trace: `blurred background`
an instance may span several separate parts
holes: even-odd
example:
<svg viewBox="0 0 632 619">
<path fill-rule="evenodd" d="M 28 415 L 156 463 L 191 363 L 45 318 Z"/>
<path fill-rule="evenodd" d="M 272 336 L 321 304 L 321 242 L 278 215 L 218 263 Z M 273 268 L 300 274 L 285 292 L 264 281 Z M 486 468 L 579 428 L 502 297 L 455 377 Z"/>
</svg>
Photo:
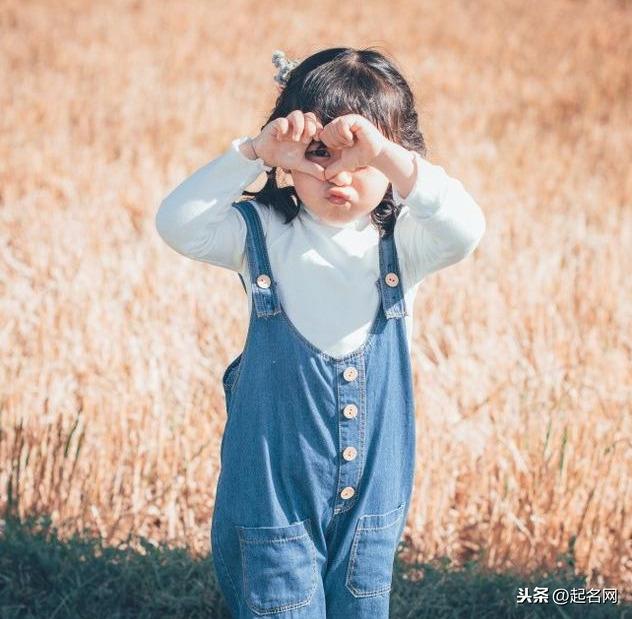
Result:
<svg viewBox="0 0 632 619">
<path fill-rule="evenodd" d="M 225 410 L 220 378 L 228 362 L 242 350 L 247 324 L 246 298 L 237 274 L 177 255 L 158 236 L 153 220 L 161 199 L 187 176 L 226 150 L 232 138 L 257 134 L 277 97 L 271 53 L 278 48 L 299 59 L 327 46 L 375 47 L 395 58 L 414 91 L 430 160 L 461 180 L 485 212 L 488 231 L 472 257 L 427 278 L 416 299 L 413 356 L 417 411 L 417 478 L 405 534 L 410 560 L 447 556 L 457 563 L 480 557 L 491 568 L 555 566 L 565 551 L 596 587 L 617 586 L 621 595 L 632 596 L 632 277 L 631 73 L 632 3 L 616 0 L 524 2 L 517 0 L 460 0 L 344 3 L 327 0 L 311 3 L 197 0 L 177 2 L 131 0 L 3 2 L 0 9 L 0 513 L 48 514 L 64 533 L 93 531 L 113 545 L 132 533 L 186 547 L 202 556 L 210 551 L 209 535 Z"/>
</svg>

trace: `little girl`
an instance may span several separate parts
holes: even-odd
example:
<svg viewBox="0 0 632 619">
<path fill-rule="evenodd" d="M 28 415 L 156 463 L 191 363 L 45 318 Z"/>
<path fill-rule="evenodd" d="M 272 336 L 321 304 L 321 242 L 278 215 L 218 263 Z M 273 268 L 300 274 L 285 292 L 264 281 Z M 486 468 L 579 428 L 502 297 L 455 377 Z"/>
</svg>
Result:
<svg viewBox="0 0 632 619">
<path fill-rule="evenodd" d="M 257 136 L 236 138 L 228 149 L 176 187 L 160 204 L 155 225 L 165 242 L 182 255 L 239 272 L 250 301 L 250 322 L 243 352 L 227 366 L 222 382 L 227 404 L 227 420 L 220 450 L 221 466 L 211 527 L 212 556 L 219 584 L 235 618 L 271 616 L 287 619 L 388 618 L 393 561 L 409 508 L 415 469 L 415 416 L 410 355 L 414 297 L 425 276 L 460 261 L 475 249 L 485 230 L 485 216 L 460 182 L 428 161 L 411 90 L 393 62 L 377 51 L 337 48 L 321 51 L 296 64 L 275 51 L 280 92 L 273 111 Z M 245 191 L 265 169 L 266 185 L 257 192 Z M 277 186 L 277 168 L 291 176 L 292 185 Z M 253 199 L 237 201 L 244 194 Z"/>
</svg>

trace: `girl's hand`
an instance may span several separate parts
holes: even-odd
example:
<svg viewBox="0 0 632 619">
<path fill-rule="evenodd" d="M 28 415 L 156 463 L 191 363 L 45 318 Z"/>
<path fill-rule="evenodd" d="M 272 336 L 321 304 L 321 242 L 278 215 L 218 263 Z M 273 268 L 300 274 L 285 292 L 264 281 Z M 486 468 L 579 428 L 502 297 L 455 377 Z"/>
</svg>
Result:
<svg viewBox="0 0 632 619">
<path fill-rule="evenodd" d="M 358 168 L 370 165 L 383 150 L 388 140 L 369 120 L 358 114 L 348 114 L 338 117 L 329 123 L 320 131 L 316 135 L 315 139 L 319 140 L 331 149 L 341 149 L 340 157 L 325 168 L 325 180 L 329 180 L 343 170 L 352 172 Z"/>
<path fill-rule="evenodd" d="M 305 151 L 316 133 L 324 128 L 313 112 L 304 113 L 299 110 L 295 110 L 286 117 L 277 118 L 266 125 L 258 136 L 252 140 L 252 144 L 258 157 L 262 158 L 265 164 L 272 167 L 280 167 L 286 170 L 295 170 L 309 174 L 324 181 L 324 167 L 305 158 Z"/>
</svg>

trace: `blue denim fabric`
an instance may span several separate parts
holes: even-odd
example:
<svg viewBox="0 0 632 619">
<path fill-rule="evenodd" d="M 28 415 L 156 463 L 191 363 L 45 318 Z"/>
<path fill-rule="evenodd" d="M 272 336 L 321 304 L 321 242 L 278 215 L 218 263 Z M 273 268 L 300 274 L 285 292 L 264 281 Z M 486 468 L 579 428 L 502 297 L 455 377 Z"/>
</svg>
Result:
<svg viewBox="0 0 632 619">
<path fill-rule="evenodd" d="M 394 286 L 386 284 L 387 273 L 400 275 L 393 236 L 381 237 L 379 249 L 380 277 L 376 284 L 382 299 L 365 344 L 338 359 L 319 350 L 294 327 L 281 306 L 257 212 L 249 202 L 233 203 L 247 222 L 246 248 L 253 300 L 247 337 L 242 353 L 229 364 L 222 378 L 228 413 L 220 450 L 221 466 L 211 527 L 212 557 L 219 585 L 235 619 L 269 616 L 280 619 L 387 618 L 394 559 L 410 504 L 415 468 L 415 426 L 411 366 L 404 321 L 406 310 L 401 281 Z M 272 279 L 269 288 L 258 286 L 256 280 L 263 273 Z M 357 450 L 356 458 L 346 459 L 342 454 L 349 445 Z M 350 403 L 358 407 L 356 416 L 343 414 Z M 356 492 L 347 499 L 340 493 L 348 486 Z"/>
</svg>

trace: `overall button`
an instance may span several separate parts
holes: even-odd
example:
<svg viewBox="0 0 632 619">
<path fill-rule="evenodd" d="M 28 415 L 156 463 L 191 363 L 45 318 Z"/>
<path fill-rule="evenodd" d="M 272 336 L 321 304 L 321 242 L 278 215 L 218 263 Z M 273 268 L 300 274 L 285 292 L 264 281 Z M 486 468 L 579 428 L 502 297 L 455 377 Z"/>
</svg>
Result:
<svg viewBox="0 0 632 619">
<path fill-rule="evenodd" d="M 397 274 L 393 272 L 389 272 L 385 277 L 385 281 L 388 286 L 393 287 L 397 286 L 399 282 L 399 278 Z"/>
<path fill-rule="evenodd" d="M 357 449 L 352 446 L 348 446 L 350 447 L 346 447 L 343 451 L 343 458 L 348 461 L 354 460 L 356 458 L 357 454 Z"/>
<path fill-rule="evenodd" d="M 259 287 L 265 289 L 269 288 L 271 284 L 271 280 L 269 276 L 265 274 L 262 274 L 257 277 L 256 282 Z"/>
<path fill-rule="evenodd" d="M 358 375 L 358 370 L 354 367 L 350 366 L 345 369 L 343 373 L 343 377 L 344 377 L 346 381 L 352 381 L 356 379 Z"/>
<path fill-rule="evenodd" d="M 345 487 L 341 492 L 340 495 L 343 499 L 347 499 L 352 498 L 355 493 L 355 489 L 354 491 L 353 487 L 347 486 L 349 487 Z"/>
<path fill-rule="evenodd" d="M 349 404 L 344 407 L 343 412 L 344 416 L 349 419 L 355 418 L 357 414 L 358 410 L 356 405 L 354 404 Z"/>
</svg>

